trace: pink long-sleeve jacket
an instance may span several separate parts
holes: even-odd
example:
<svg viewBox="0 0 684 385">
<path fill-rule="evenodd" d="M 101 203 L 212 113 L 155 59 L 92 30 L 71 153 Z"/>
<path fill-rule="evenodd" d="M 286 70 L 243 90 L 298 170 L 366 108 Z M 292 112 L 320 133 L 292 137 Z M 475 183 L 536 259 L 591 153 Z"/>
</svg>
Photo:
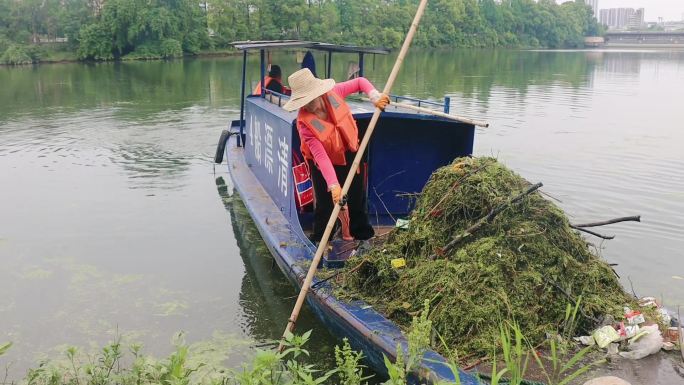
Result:
<svg viewBox="0 0 684 385">
<path fill-rule="evenodd" d="M 328 155 L 324 149 L 323 145 L 304 124 L 298 124 L 298 129 L 301 138 L 307 145 L 314 157 L 314 161 L 320 170 L 329 188 L 335 184 L 339 184 L 335 171 Z M 360 91 L 372 97 L 379 93 L 368 80 L 362 77 L 336 84 L 332 91 L 336 93 L 344 99 L 349 95 Z"/>
</svg>

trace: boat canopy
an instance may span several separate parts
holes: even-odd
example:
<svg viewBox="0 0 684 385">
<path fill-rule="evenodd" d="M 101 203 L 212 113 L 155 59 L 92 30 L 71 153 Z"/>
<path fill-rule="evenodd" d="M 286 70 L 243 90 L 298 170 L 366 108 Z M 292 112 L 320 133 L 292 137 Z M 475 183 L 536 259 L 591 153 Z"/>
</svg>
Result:
<svg viewBox="0 0 684 385">
<path fill-rule="evenodd" d="M 321 42 L 316 42 L 296 40 L 274 40 L 270 41 L 239 41 L 231 43 L 236 49 L 245 51 L 250 50 L 296 49 L 297 48 L 309 49 L 330 52 L 373 54 L 389 54 L 390 50 L 383 47 L 364 47 L 352 45 L 343 45 Z"/>
<path fill-rule="evenodd" d="M 395 218 L 407 215 L 415 200 L 433 171 L 460 156 L 472 155 L 475 130 L 473 124 L 423 113 L 418 113 L 403 106 L 408 103 L 394 103 L 389 111 L 385 111 L 374 132 L 374 138 L 364 155 L 365 192 L 373 223 L 382 226 L 394 226 Z M 247 51 L 259 51 L 261 84 L 265 84 L 266 54 L 269 50 L 317 50 L 326 54 L 328 61 L 326 78 L 330 78 L 330 57 L 337 53 L 359 56 L 359 76 L 363 76 L 363 55 L 389 52 L 378 48 L 366 48 L 296 40 L 234 42 L 233 46 L 243 52 L 240 119 L 231 123 L 231 129 L 238 132 L 237 146 L 246 148 L 244 155 L 246 164 L 266 194 L 261 196 L 273 202 L 289 223 L 288 232 L 294 233 L 306 243 L 305 229 L 310 229 L 314 213 L 297 207 L 293 194 L 293 164 L 299 164 L 301 143 L 296 123 L 297 111 L 285 111 L 281 106 L 290 97 L 261 87 L 261 93 L 250 92 L 246 88 Z M 369 102 L 348 100 L 361 138 L 370 123 L 375 109 Z M 443 102 L 395 95 L 389 95 L 395 101 L 407 102 L 428 111 L 438 109 L 442 115 L 449 113 L 450 97 L 445 97 Z M 304 182 L 298 188 L 311 189 L 310 185 Z"/>
</svg>

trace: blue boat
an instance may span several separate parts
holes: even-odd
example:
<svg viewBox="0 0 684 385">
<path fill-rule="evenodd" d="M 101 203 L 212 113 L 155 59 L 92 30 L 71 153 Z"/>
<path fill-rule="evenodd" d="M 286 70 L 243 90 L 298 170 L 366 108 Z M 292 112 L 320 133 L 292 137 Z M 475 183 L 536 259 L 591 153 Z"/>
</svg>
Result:
<svg viewBox="0 0 684 385">
<path fill-rule="evenodd" d="M 265 76 L 265 59 L 267 51 L 277 49 L 323 51 L 327 57 L 326 77 L 330 76 L 332 54 L 340 52 L 358 54 L 359 75 L 364 76 L 364 55 L 389 53 L 384 49 L 290 40 L 277 41 L 240 42 L 233 45 L 243 53 L 240 119 L 232 122 L 229 130 L 224 130 L 219 141 L 215 161 L 221 163 L 225 154 L 231 179 L 276 263 L 293 285 L 300 288 L 317 247 L 307 237 L 312 227 L 313 213 L 298 209 L 294 197 L 293 154 L 301 159 L 299 137 L 295 126 L 296 112 L 288 112 L 280 107 L 286 100 L 287 96 L 263 90 L 261 95 L 246 95 L 246 67 L 248 51 L 258 51 L 261 58 L 260 72 L 262 81 Z M 455 157 L 472 155 L 475 127 L 471 124 L 390 106 L 381 115 L 366 154 L 366 177 L 369 217 L 377 232 L 385 232 L 394 227 L 396 219 L 408 215 L 417 196 L 434 170 L 451 162 Z M 369 366 L 379 373 L 385 373 L 383 354 L 394 361 L 397 346 L 407 347 L 406 338 L 397 325 L 362 301 L 346 302 L 334 296 L 331 283 L 315 278 L 306 300 L 308 305 L 328 329 L 336 336 L 348 338 L 353 348 L 363 352 Z M 444 357 L 430 350 L 412 380 L 417 384 L 419 377 L 432 382 L 454 380 L 453 373 L 444 363 Z M 362 137 L 373 113 L 373 105 L 362 101 L 349 101 Z M 352 250 L 340 240 L 334 240 L 332 249 L 324 259 L 324 264 L 330 268 L 341 266 Z M 406 100 L 425 106 L 439 107 L 444 112 L 448 112 L 449 101 L 442 103 L 392 96 L 393 100 Z M 461 383 L 468 385 L 481 383 L 472 374 L 460 372 Z"/>
</svg>

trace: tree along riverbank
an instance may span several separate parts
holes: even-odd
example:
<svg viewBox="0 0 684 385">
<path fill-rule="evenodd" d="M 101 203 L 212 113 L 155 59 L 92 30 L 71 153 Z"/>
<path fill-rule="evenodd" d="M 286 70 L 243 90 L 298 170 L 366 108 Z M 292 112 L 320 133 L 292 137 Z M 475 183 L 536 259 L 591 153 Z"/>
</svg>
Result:
<svg viewBox="0 0 684 385">
<path fill-rule="evenodd" d="M 79 58 L 76 53 L 68 50 L 52 47 L 39 47 L 30 50 L 30 56 L 32 60 L 19 63 L 9 61 L 7 62 L 0 60 L 0 67 L 7 67 L 27 65 L 46 64 L 75 63 L 87 63 L 106 62 L 145 61 L 172 60 L 186 58 L 202 58 L 237 56 L 240 52 L 231 48 L 208 50 L 203 50 L 195 54 L 184 54 L 180 56 L 167 58 L 161 57 L 137 58 L 126 58 L 114 59 L 107 61 Z"/>
<path fill-rule="evenodd" d="M 114 60 L 170 58 L 226 50 L 230 42 L 238 40 L 298 39 L 394 48 L 399 47 L 418 1 L 328 0 L 289 0 L 285 1 L 267 0 L 252 1 L 228 0 L 199 4 L 189 0 L 166 1 L 126 0 L 90 1 L 30 0 L 24 1 L 0 0 L 0 64 L 25 64 L 52 60 L 53 55 L 44 53 L 41 42 L 54 42 L 55 51 L 62 53 L 58 60 Z M 499 2 L 492 0 L 437 0 L 429 3 L 425 16 L 415 40 L 417 47 L 457 47 L 461 48 L 494 47 L 572 48 L 582 46 L 584 36 L 601 34 L 590 7 L 582 2 L 567 2 L 560 5 L 552 0 L 506 0 Z"/>
</svg>

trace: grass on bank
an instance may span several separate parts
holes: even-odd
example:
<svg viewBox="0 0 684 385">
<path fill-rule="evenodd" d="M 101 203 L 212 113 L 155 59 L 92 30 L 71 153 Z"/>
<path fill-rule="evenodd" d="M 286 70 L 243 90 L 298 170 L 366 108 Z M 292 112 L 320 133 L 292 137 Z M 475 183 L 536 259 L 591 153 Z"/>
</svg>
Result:
<svg viewBox="0 0 684 385">
<path fill-rule="evenodd" d="M 174 351 L 166 358 L 158 359 L 145 354 L 140 344 L 123 344 L 119 337 L 94 354 L 87 354 L 74 347 L 67 348 L 62 359 L 40 361 L 37 367 L 29 369 L 27 376 L 17 384 L 34 385 L 143 385 L 149 384 L 178 385 L 317 385 L 324 384 L 357 385 L 367 384 L 371 377 L 362 362 L 364 354 L 352 350 L 347 340 L 335 348 L 335 367 L 329 370 L 321 367 L 305 348 L 313 333 L 309 331 L 300 335 L 288 334 L 285 339 L 285 349 L 281 354 L 272 349 L 257 349 L 251 362 L 238 369 L 231 369 L 209 362 L 198 360 L 180 333 L 173 339 Z M 559 346 L 555 336 L 546 342 L 546 349 L 534 348 L 525 337 L 516 322 L 501 322 L 499 344 L 503 352 L 500 356 L 493 356 L 490 375 L 476 374 L 481 384 L 503 385 L 537 384 L 524 380 L 530 362 L 534 361 L 543 369 L 548 385 L 564 385 L 589 369 L 596 363 L 584 364 L 586 356 L 592 348 L 586 348 L 575 353 L 569 345 Z M 434 337 L 444 341 L 433 329 L 428 300 L 422 312 L 414 317 L 407 334 L 408 348 L 404 351 L 398 344 L 396 361 L 384 357 L 388 378 L 384 384 L 393 385 L 406 385 L 410 373 L 417 373 L 422 359 Z M 446 364 L 456 379 L 455 384 L 461 384 L 457 352 L 451 351 Z M 0 345 L 0 357 L 11 348 L 11 343 Z M 576 316 L 576 306 L 574 314 L 568 306 L 569 321 Z M 549 351 L 544 356 L 540 351 Z"/>
</svg>

